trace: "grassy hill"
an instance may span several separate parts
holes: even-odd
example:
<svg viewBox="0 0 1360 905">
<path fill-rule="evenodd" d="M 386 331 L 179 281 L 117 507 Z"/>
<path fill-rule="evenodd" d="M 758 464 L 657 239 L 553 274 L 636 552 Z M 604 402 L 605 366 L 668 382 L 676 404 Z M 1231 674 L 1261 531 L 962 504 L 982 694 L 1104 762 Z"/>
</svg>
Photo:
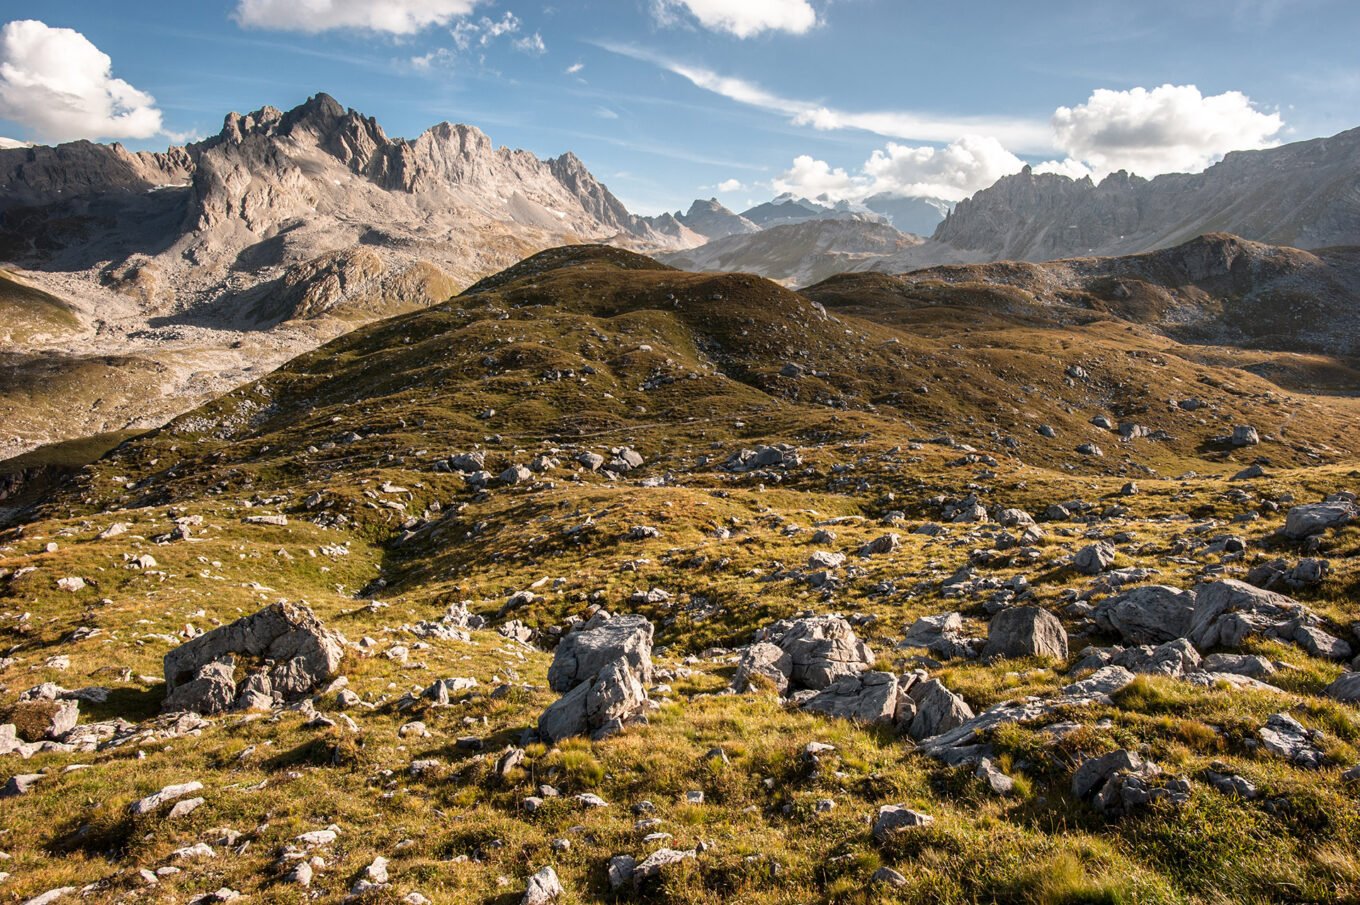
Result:
<svg viewBox="0 0 1360 905">
<path fill-rule="evenodd" d="M 123 718 L 145 734 L 95 751 L 0 756 L 0 774 L 43 774 L 30 793 L 0 800 L 2 894 L 19 901 L 54 888 L 91 886 L 92 901 L 185 900 L 225 887 L 264 902 L 340 901 L 379 855 L 391 878 L 360 901 L 519 902 L 531 873 L 553 865 L 569 903 L 632 900 L 609 886 L 609 859 L 668 847 L 697 853 L 636 895 L 657 902 L 1243 902 L 1343 900 L 1360 897 L 1360 809 L 1345 771 L 1360 761 L 1360 713 L 1322 693 L 1347 667 L 1291 644 L 1252 636 L 1241 649 L 1278 663 L 1268 690 L 1144 674 L 1112 699 L 997 730 L 990 743 L 1014 790 L 997 796 L 970 766 L 949 766 L 898 732 L 798 711 L 768 693 L 725 695 L 741 647 L 772 621 L 806 612 L 845 614 L 888 672 L 925 668 L 976 711 L 1069 685 L 1084 646 L 1112 643 L 1081 607 L 1110 593 L 1069 565 L 1072 554 L 1100 539 L 1115 545 L 1115 568 L 1153 570 L 1129 581 L 1187 587 L 1307 553 L 1331 561 L 1324 581 L 1294 593 L 1334 636 L 1353 638 L 1360 525 L 1327 532 L 1310 548 L 1274 536 L 1291 505 L 1358 488 L 1360 400 L 1287 389 L 1265 365 L 1302 370 L 1297 357 L 1179 344 L 1099 312 L 1059 321 L 939 292 L 926 307 L 851 288 L 798 294 L 752 276 L 683 273 L 618 250 L 575 246 L 542 253 L 436 307 L 369 325 L 103 456 L 0 539 L 0 710 L 41 682 L 109 688 L 104 703 L 81 703 L 82 722 Z M 316 698 L 328 725 L 299 710 L 229 713 L 178 733 L 162 715 L 161 657 L 191 636 L 280 600 L 303 601 L 349 641 L 341 671 L 359 704 Z M 524 737 L 555 695 L 544 684 L 556 637 L 597 605 L 654 623 L 658 673 L 649 722 L 610 738 L 545 744 Z M 899 645 L 917 617 L 959 611 L 967 633 L 984 637 L 998 591 L 1023 587 L 1071 633 L 1070 657 L 996 660 L 928 655 Z M 1129 748 L 1191 782 L 1190 799 L 1112 818 L 1072 796 L 1071 773 L 1085 758 Z M 947 508 L 972 496 L 990 511 L 1064 506 L 1032 544 L 1008 546 L 997 522 L 951 522 Z M 1299 767 L 1262 747 L 1257 730 L 1279 711 L 1320 732 L 1321 767 Z M 205 802 L 181 818 L 131 817 L 127 805 L 166 786 L 193 780 Z M 903 804 L 935 817 L 931 826 L 879 843 L 869 823 L 883 804 Z M 488 622 L 462 640 L 423 637 L 414 627 L 461 602 Z M 308 890 L 284 879 L 304 833 L 335 825 Z M 477 450 L 488 473 L 534 464 L 526 481 L 474 485 L 449 468 L 449 457 Z M 798 460 L 745 473 L 722 467 L 734 451 L 778 442 L 794 448 Z M 449 676 L 477 680 L 448 706 L 400 698 Z M 579 465 L 578 455 L 636 449 L 644 464 L 617 475 Z M 831 582 L 813 583 L 807 560 L 817 550 L 850 554 Z M 1247 777 L 1260 795 L 1226 796 L 1204 779 L 1209 771 Z M 1127 440 L 1090 422 L 1101 415 L 1165 434 Z M 1255 426 L 1262 442 L 1239 449 L 1218 441 L 1238 424 Z M 889 531 L 900 536 L 895 551 L 862 557 L 856 551 Z M 509 746 L 524 749 L 520 764 L 496 769 Z M 880 866 L 900 872 L 904 886 L 874 880 Z M 1240 537 L 1245 552 L 1212 543 L 1220 534 Z M 1255 462 L 1263 477 L 1231 479 Z M 214 854 L 174 854 L 201 842 Z M 530 630 L 530 645 L 500 632 Z"/>
</svg>

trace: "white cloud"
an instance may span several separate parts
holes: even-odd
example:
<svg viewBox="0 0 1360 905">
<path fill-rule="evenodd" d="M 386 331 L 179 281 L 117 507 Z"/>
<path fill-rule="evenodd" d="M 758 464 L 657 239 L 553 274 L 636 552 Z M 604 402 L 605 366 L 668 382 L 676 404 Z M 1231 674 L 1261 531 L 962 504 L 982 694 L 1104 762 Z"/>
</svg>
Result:
<svg viewBox="0 0 1360 905">
<path fill-rule="evenodd" d="M 335 29 L 348 28 L 402 35 L 413 34 L 433 25 L 446 25 L 457 18 L 469 15 L 482 0 L 239 0 L 234 15 L 237 23 L 247 27 L 314 33 Z"/>
<path fill-rule="evenodd" d="M 451 64 L 455 57 L 454 53 L 447 48 L 438 48 L 425 54 L 411 57 L 409 61 L 411 66 L 418 71 L 426 72 L 436 68 Z"/>
<path fill-rule="evenodd" d="M 1069 157 L 1062 160 L 1052 160 L 1033 166 L 1033 172 L 1041 174 L 1056 174 L 1066 176 L 1075 180 L 1091 177 L 1097 175 L 1085 164 Z"/>
<path fill-rule="evenodd" d="M 1101 174 L 1123 169 L 1148 177 L 1167 172 L 1197 172 L 1221 158 L 1227 151 L 1274 146 L 1284 123 L 1279 114 L 1260 112 L 1246 95 L 1236 91 L 1205 97 L 1194 85 L 1167 85 L 1148 90 L 1140 87 L 1125 91 L 1097 89 L 1083 105 L 1057 108 L 1052 120 L 1057 145 L 1073 160 L 1080 161 Z"/>
<path fill-rule="evenodd" d="M 807 155 L 800 155 L 795 159 L 791 168 L 773 179 L 770 186 L 778 193 L 791 193 L 802 197 L 816 198 L 823 195 L 834 201 L 863 198 L 868 194 L 869 178 L 862 176 L 852 176 L 843 168 L 833 168 L 826 162 Z"/>
<path fill-rule="evenodd" d="M 582 71 L 585 67 L 585 64 L 581 62 L 577 62 L 567 67 L 564 74 L 575 75 Z"/>
<path fill-rule="evenodd" d="M 484 16 L 478 21 L 463 19 L 455 23 L 450 33 L 456 47 L 460 50 L 466 50 L 474 44 L 485 48 L 494 40 L 500 37 L 517 33 L 520 27 L 520 21 L 512 12 L 507 11 L 500 20 L 493 20 Z"/>
<path fill-rule="evenodd" d="M 735 178 L 730 178 L 719 183 L 716 188 L 720 193 L 731 193 L 744 190 L 745 186 L 741 181 Z"/>
<path fill-rule="evenodd" d="M 595 108 L 595 115 L 600 118 L 610 120 L 614 120 L 619 119 L 619 114 L 615 111 L 602 105 Z"/>
<path fill-rule="evenodd" d="M 0 116 L 24 125 L 43 141 L 62 141 L 84 138 L 148 138 L 162 131 L 162 116 L 152 96 L 112 76 L 112 60 L 80 33 L 71 29 L 54 28 L 35 20 L 9 21 L 0 32 Z"/>
<path fill-rule="evenodd" d="M 519 51 L 533 55 L 541 55 L 547 52 L 547 48 L 539 32 L 535 32 L 531 35 L 527 35 L 514 41 L 514 47 Z"/>
<path fill-rule="evenodd" d="M 675 22 L 675 12 L 679 7 L 686 10 L 706 29 L 728 33 L 743 39 L 771 30 L 802 35 L 817 25 L 817 13 L 807 0 L 657 0 L 654 6 L 658 19 L 664 24 Z"/>
<path fill-rule="evenodd" d="M 872 192 L 886 192 L 897 196 L 934 198 L 957 202 L 990 185 L 1003 176 L 1019 171 L 1025 164 L 993 137 L 965 136 L 942 148 L 928 146 L 910 147 L 889 142 L 884 150 L 875 150 L 864 166 L 864 173 L 871 181 Z"/>
<path fill-rule="evenodd" d="M 953 116 L 911 111 L 845 111 L 808 101 L 782 97 L 746 80 L 719 74 L 707 69 L 668 59 L 632 45 L 600 42 L 596 45 L 614 53 L 654 64 L 686 79 L 697 87 L 743 104 L 789 117 L 791 122 L 820 130 L 857 129 L 896 139 L 926 142 L 951 142 L 963 135 L 990 135 L 1015 151 L 1046 153 L 1054 149 L 1052 126 L 1046 122 L 1022 118 L 986 116 Z"/>
</svg>

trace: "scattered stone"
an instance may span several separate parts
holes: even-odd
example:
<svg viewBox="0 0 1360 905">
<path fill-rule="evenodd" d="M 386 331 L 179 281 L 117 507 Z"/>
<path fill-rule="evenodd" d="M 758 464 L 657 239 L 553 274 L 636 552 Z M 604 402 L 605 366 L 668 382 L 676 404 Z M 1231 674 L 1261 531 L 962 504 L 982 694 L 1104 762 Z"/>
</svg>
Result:
<svg viewBox="0 0 1360 905">
<path fill-rule="evenodd" d="M 1301 767 L 1313 768 L 1322 767 L 1325 757 L 1315 743 L 1319 736 L 1316 731 L 1307 729 L 1294 718 L 1284 713 L 1276 713 L 1269 717 L 1264 727 L 1258 729 L 1258 735 L 1265 749 Z"/>
<path fill-rule="evenodd" d="M 1113 545 L 1106 543 L 1099 543 L 1082 548 L 1074 557 L 1072 563 L 1074 569 L 1082 574 L 1091 575 L 1097 575 L 1112 567 L 1116 557 L 1116 552 Z"/>
<path fill-rule="evenodd" d="M 184 783 L 166 786 L 159 791 L 132 803 L 129 807 L 129 813 L 136 817 L 152 813 L 168 802 L 174 801 L 204 788 L 202 783 L 197 781 L 192 781 Z"/>
<path fill-rule="evenodd" d="M 1002 610 L 990 621 L 987 644 L 983 651 L 984 657 L 1047 657 L 1065 660 L 1068 655 L 1068 635 L 1061 622 L 1049 612 L 1038 607 L 1020 606 Z"/>
<path fill-rule="evenodd" d="M 881 844 L 889 840 L 900 833 L 931 825 L 935 820 L 931 816 L 908 808 L 903 805 L 885 805 L 879 808 L 872 827 L 873 838 Z"/>
</svg>

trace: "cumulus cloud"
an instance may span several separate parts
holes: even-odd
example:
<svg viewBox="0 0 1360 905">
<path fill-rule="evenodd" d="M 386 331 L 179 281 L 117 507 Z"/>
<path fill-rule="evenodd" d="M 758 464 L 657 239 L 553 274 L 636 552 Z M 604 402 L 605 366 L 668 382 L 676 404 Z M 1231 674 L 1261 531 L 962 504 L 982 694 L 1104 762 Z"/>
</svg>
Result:
<svg viewBox="0 0 1360 905">
<path fill-rule="evenodd" d="M 993 183 L 1003 176 L 1017 172 L 1026 164 L 991 137 L 966 136 L 943 147 L 903 145 L 889 142 L 884 149 L 875 150 L 860 168 L 852 172 L 806 155 L 797 157 L 790 168 L 772 181 L 774 190 L 812 198 L 824 196 L 833 201 L 859 201 L 871 195 L 882 193 L 900 197 L 914 197 L 956 202 Z"/>
<path fill-rule="evenodd" d="M 679 10 L 684 9 L 705 28 L 730 34 L 743 39 L 771 30 L 802 35 L 817 25 L 817 13 L 808 0 L 656 0 L 654 7 L 658 20 L 665 24 L 674 23 Z"/>
<path fill-rule="evenodd" d="M 569 66 L 565 70 L 565 74 L 571 75 L 575 75 L 582 71 L 585 67 L 585 64 L 581 62 L 576 62 Z"/>
<path fill-rule="evenodd" d="M 911 147 L 889 142 L 884 150 L 875 150 L 863 168 L 873 191 L 908 197 L 925 197 L 957 202 L 990 185 L 1003 176 L 1019 171 L 1025 163 L 992 137 L 965 136 L 942 148 L 930 146 Z"/>
<path fill-rule="evenodd" d="M 730 178 L 719 183 L 716 188 L 720 193 L 729 193 L 741 191 L 745 188 L 744 184 L 739 180 L 735 178 Z"/>
<path fill-rule="evenodd" d="M 413 34 L 433 25 L 446 25 L 456 19 L 470 14 L 482 0 L 239 0 L 234 15 L 241 26 L 311 33 L 347 28 L 401 35 Z"/>
<path fill-rule="evenodd" d="M 0 32 L 0 117 L 20 123 L 44 141 L 63 141 L 81 138 L 148 138 L 162 131 L 162 116 L 152 96 L 112 76 L 112 60 L 78 31 L 51 27 L 34 19 L 8 22 Z"/>
<path fill-rule="evenodd" d="M 1205 97 L 1194 85 L 1164 85 L 1153 89 L 1135 88 L 1124 92 L 1098 88 L 1083 105 L 1057 108 L 1052 119 L 1056 143 L 1073 160 L 1082 162 L 1099 174 L 1124 169 L 1146 177 L 1169 172 L 1198 172 L 1230 151 L 1273 146 L 1284 124 L 1279 114 L 1259 111 L 1245 94 L 1235 91 Z"/>
<path fill-rule="evenodd" d="M 812 198 L 824 196 L 834 201 L 861 198 L 869 194 L 868 187 L 871 181 L 866 177 L 852 175 L 843 168 L 834 168 L 825 161 L 806 155 L 797 156 L 789 169 L 772 179 L 771 187 L 778 193 L 791 193 L 795 195 Z"/>
</svg>

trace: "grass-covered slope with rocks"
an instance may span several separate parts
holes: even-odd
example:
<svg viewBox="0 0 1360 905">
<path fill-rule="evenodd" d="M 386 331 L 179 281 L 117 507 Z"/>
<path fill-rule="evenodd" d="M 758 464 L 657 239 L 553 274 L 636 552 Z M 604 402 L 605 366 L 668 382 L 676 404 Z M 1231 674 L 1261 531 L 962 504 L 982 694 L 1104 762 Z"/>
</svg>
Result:
<svg viewBox="0 0 1360 905">
<path fill-rule="evenodd" d="M 807 298 L 755 277 L 680 273 L 623 251 L 573 247 L 543 253 L 437 307 L 364 328 L 106 455 L 0 535 L 0 760 L 0 901 L 318 901 L 501 902 L 1329 902 L 1360 898 L 1360 720 L 1350 662 L 1359 579 L 1357 400 L 1292 391 L 1233 365 L 1240 351 L 1180 346 L 1114 318 L 1041 324 L 961 298 L 922 312 Z"/>
</svg>

